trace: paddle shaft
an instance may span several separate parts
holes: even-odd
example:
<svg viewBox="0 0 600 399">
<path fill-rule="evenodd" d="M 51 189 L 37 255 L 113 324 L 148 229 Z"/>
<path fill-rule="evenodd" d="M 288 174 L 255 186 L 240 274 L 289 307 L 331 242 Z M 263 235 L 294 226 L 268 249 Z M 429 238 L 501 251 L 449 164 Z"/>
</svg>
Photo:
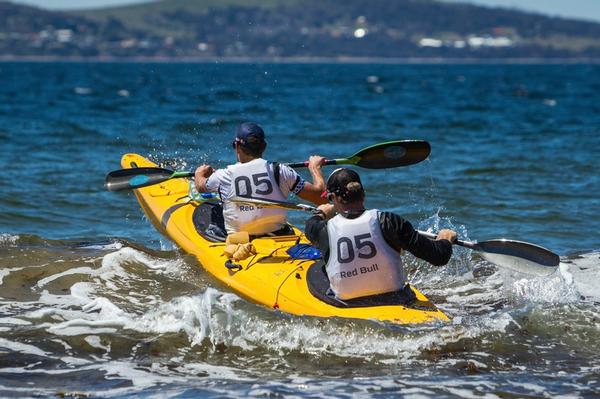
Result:
<svg viewBox="0 0 600 399">
<path fill-rule="evenodd" d="M 170 178 L 170 179 L 175 178 L 181 178 L 194 177 L 195 173 L 196 172 L 190 171 L 175 171 L 171 177 Z"/>
<path fill-rule="evenodd" d="M 322 165 L 330 165 L 347 164 L 352 163 L 350 159 L 346 158 L 342 158 L 340 159 L 329 159 L 324 161 Z M 306 161 L 302 162 L 286 164 L 290 167 L 293 168 L 308 167 L 309 163 L 309 161 Z"/>
<path fill-rule="evenodd" d="M 453 243 L 470 249 L 477 250 L 477 244 L 473 242 L 465 241 L 457 239 L 457 240 Z M 437 234 L 421 231 L 419 229 L 418 234 L 422 235 L 431 239 L 435 239 L 437 238 Z"/>
</svg>

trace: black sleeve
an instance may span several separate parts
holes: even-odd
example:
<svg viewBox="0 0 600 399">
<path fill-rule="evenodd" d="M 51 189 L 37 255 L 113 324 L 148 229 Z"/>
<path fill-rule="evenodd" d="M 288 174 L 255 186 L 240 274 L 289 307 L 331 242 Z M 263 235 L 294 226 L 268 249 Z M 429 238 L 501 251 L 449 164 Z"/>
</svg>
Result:
<svg viewBox="0 0 600 399">
<path fill-rule="evenodd" d="M 317 215 L 310 217 L 306 222 L 305 229 L 305 234 L 309 241 L 318 248 L 321 252 L 325 261 L 327 261 L 329 256 L 329 241 L 327 229 L 327 222 Z"/>
<path fill-rule="evenodd" d="M 379 220 L 385 240 L 391 246 L 399 252 L 403 249 L 408 251 L 417 257 L 437 266 L 441 266 L 447 264 L 452 254 L 452 244 L 446 240 L 432 240 L 419 234 L 413 227 L 410 222 L 400 216 L 390 212 L 380 212 L 379 216 Z"/>
</svg>

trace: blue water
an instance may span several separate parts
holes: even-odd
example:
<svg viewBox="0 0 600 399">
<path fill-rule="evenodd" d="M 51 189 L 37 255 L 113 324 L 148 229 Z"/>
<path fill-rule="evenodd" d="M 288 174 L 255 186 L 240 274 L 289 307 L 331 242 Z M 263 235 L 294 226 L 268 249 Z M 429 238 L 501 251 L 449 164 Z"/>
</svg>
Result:
<svg viewBox="0 0 600 399">
<path fill-rule="evenodd" d="M 596 311 L 600 240 L 595 222 L 600 212 L 600 66 L 580 65 L 192 64 L 62 63 L 0 63 L 0 273 L 1 277 L 0 348 L 16 356 L 0 361 L 0 393 L 17 395 L 89 392 L 99 396 L 175 394 L 220 396 L 268 395 L 346 395 L 385 396 L 398 394 L 451 396 L 568 394 L 590 396 L 600 388 L 597 377 L 600 328 Z M 234 162 L 230 144 L 236 124 L 254 120 L 264 126 L 268 141 L 267 158 L 282 162 L 299 162 L 316 153 L 332 158 L 349 156 L 370 144 L 397 139 L 425 139 L 432 145 L 431 157 L 421 164 L 390 170 L 359 170 L 367 190 L 368 206 L 399 212 L 420 227 L 453 227 L 466 239 L 509 238 L 537 243 L 560 254 L 567 263 L 582 258 L 586 267 L 567 269 L 546 280 L 519 280 L 459 251 L 450 266 L 440 271 L 415 262 L 414 282 L 454 319 L 454 325 L 405 331 L 407 338 L 384 326 L 315 321 L 275 314 L 234 297 L 157 233 L 143 216 L 132 194 L 107 192 L 103 186 L 105 173 L 118 168 L 122 153 L 138 152 L 175 169 L 186 170 L 207 162 L 219 167 Z M 155 326 L 166 314 L 178 317 L 204 305 L 229 316 L 229 321 L 198 318 L 168 333 Z M 83 297 L 94 301 L 111 325 L 63 334 L 89 315 Z M 148 305 L 133 305 L 128 293 L 137 288 L 136 278 L 153 285 Z M 88 373 L 94 377 L 65 387 L 50 378 L 57 369 L 76 379 Z M 37 368 L 32 387 L 12 383 Z M 142 377 L 127 373 L 125 364 L 141 368 Z M 313 337 L 340 333 L 342 342 Z M 40 366 L 34 347 L 47 353 Z M 133 322 L 139 317 L 151 320 L 143 328 Z M 299 330 L 298 337 L 288 335 L 285 325 Z M 291 220 L 300 225 L 305 215 L 293 214 Z M 394 350 L 381 345 L 382 340 L 396 344 Z M 67 314 L 67 309 L 83 309 L 82 314 Z M 362 342 L 355 331 L 371 336 Z"/>
</svg>

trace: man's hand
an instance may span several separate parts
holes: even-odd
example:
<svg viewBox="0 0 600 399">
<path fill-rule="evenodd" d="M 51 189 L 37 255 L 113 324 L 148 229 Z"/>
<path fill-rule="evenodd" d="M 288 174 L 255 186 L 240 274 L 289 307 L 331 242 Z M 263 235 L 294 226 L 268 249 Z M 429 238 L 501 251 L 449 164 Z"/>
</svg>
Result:
<svg viewBox="0 0 600 399">
<path fill-rule="evenodd" d="M 195 178 L 197 177 L 201 177 L 208 178 L 214 171 L 214 169 L 209 165 L 205 164 L 198 167 L 195 172 Z"/>
<path fill-rule="evenodd" d="M 321 166 L 325 160 L 325 158 L 315 155 L 309 157 L 308 168 L 313 179 L 313 182 L 306 182 L 303 188 L 298 195 L 301 198 L 318 205 L 326 202 L 326 200 L 320 196 L 326 189 L 326 185 L 321 168 Z"/>
<path fill-rule="evenodd" d="M 456 242 L 457 237 L 457 233 L 455 231 L 448 229 L 441 229 L 437 234 L 436 240 L 447 240 L 452 243 Z"/>
<path fill-rule="evenodd" d="M 195 172 L 194 179 L 196 189 L 200 192 L 206 192 L 207 190 L 205 184 L 208 177 L 213 174 L 214 170 L 210 165 L 205 164 L 198 167 Z"/>
<path fill-rule="evenodd" d="M 325 160 L 325 158 L 321 156 L 315 155 L 313 155 L 309 157 L 308 164 L 308 168 L 311 170 L 320 169 L 323 164 Z"/>
<path fill-rule="evenodd" d="M 323 216 L 325 220 L 328 220 L 335 216 L 336 212 L 333 204 L 325 204 L 318 206 L 317 210 L 321 211 Z"/>
</svg>

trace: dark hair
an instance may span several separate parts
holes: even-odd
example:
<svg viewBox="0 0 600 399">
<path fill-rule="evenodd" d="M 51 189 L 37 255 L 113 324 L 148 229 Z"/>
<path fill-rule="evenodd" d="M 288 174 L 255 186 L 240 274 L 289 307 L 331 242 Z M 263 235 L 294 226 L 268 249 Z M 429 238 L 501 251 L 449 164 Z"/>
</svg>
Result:
<svg viewBox="0 0 600 399">
<path fill-rule="evenodd" d="M 364 200 L 365 194 L 359 175 L 353 170 L 346 168 L 339 168 L 330 175 L 327 182 L 327 191 L 338 196 L 341 202 L 346 204 Z"/>
<path fill-rule="evenodd" d="M 344 188 L 341 192 L 334 193 L 339 196 L 342 203 L 352 203 L 364 200 L 365 194 L 364 190 L 360 182 L 349 182 Z"/>
<path fill-rule="evenodd" d="M 240 142 L 240 148 L 243 153 L 247 155 L 252 157 L 257 158 L 261 157 L 266 148 L 266 142 L 259 138 L 251 135 L 247 138 L 246 143 L 242 144 Z"/>
</svg>

